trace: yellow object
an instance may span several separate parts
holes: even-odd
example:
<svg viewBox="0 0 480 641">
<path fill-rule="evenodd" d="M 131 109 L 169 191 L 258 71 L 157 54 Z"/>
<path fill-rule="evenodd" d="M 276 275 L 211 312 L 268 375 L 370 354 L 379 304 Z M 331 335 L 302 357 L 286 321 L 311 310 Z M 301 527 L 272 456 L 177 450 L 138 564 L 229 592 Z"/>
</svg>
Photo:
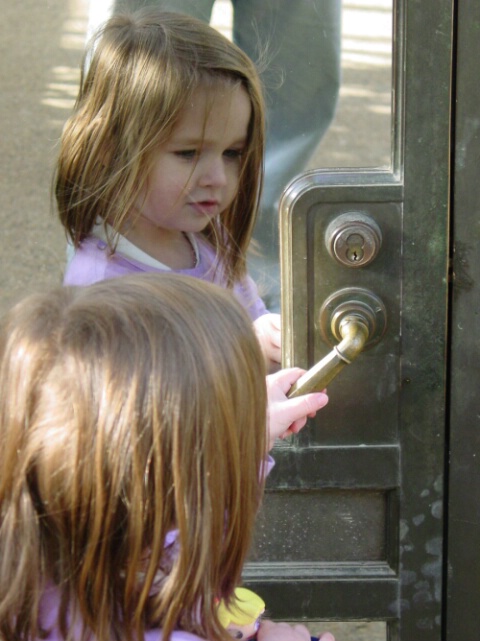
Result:
<svg viewBox="0 0 480 641">
<path fill-rule="evenodd" d="M 236 631 L 240 627 L 248 627 L 252 626 L 252 632 L 255 633 L 258 619 L 265 612 L 265 602 L 257 594 L 243 587 L 239 587 L 234 590 L 234 595 L 228 607 L 223 600 L 219 602 L 218 611 L 219 620 L 226 629 L 235 628 Z M 250 630 L 245 630 L 241 637 L 236 634 L 232 635 L 237 638 L 248 638 Z"/>
</svg>

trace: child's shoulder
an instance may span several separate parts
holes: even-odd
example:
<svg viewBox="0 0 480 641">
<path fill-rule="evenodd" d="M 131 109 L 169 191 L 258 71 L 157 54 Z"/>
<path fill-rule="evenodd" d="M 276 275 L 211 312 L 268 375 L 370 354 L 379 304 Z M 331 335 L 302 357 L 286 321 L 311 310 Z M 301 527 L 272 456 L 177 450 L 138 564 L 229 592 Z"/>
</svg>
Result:
<svg viewBox="0 0 480 641">
<path fill-rule="evenodd" d="M 135 265 L 132 261 L 128 261 L 121 256 L 111 252 L 107 244 L 104 240 L 90 236 L 83 240 L 80 246 L 74 250 L 72 255 L 67 260 L 67 264 L 64 275 L 63 284 L 67 286 L 71 285 L 76 286 L 82 286 L 89 285 L 104 280 L 142 271 L 139 265 Z"/>
</svg>

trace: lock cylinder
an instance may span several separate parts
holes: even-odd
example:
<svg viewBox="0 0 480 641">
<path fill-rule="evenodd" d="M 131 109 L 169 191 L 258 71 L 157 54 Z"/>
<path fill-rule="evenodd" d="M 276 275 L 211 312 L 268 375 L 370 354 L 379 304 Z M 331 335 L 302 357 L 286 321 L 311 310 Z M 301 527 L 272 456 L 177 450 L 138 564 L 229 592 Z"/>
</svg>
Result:
<svg viewBox="0 0 480 641">
<path fill-rule="evenodd" d="M 325 242 L 328 252 L 337 262 L 347 267 L 357 268 L 367 265 L 373 261 L 381 248 L 382 236 L 379 226 L 370 216 L 362 212 L 349 212 L 336 217 L 328 226 L 325 233 Z"/>
</svg>

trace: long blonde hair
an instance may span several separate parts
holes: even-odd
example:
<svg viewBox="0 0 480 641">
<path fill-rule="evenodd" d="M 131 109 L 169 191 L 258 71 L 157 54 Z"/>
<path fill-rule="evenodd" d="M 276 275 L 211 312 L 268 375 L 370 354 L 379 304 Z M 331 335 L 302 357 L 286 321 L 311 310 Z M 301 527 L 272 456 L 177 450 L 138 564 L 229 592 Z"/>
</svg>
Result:
<svg viewBox="0 0 480 641">
<path fill-rule="evenodd" d="M 263 359 L 249 320 L 230 292 L 196 279 L 173 275 L 147 274 L 106 281 L 87 288 L 66 288 L 30 297 L 10 311 L 0 329 L 0 423 L 2 447 L 0 453 L 0 638 L 28 641 L 39 636 L 39 603 L 46 589 L 53 585 L 60 596 L 58 627 L 67 639 L 72 620 L 83 621 L 85 639 L 91 631 L 100 639 L 142 639 L 146 629 L 161 626 L 166 639 L 173 629 L 183 629 L 210 639 L 226 638 L 218 618 L 216 599 L 229 596 L 240 579 L 264 482 L 259 476 L 266 449 L 266 397 Z M 167 534 L 178 527 L 178 549 L 166 570 L 162 562 Z M 157 585 L 159 567 L 164 569 L 163 580 Z"/>
<path fill-rule="evenodd" d="M 114 15 L 106 24 L 87 52 L 85 60 L 91 60 L 87 70 L 84 62 L 79 93 L 73 115 L 67 122 L 62 136 L 55 181 L 55 192 L 60 219 L 75 247 L 89 234 L 97 218 L 110 221 L 119 232 L 145 184 L 155 150 L 168 139 L 184 107 L 199 86 L 217 90 L 223 86 L 241 84 L 248 94 L 252 109 L 237 196 L 226 212 L 209 224 L 204 233 L 214 246 L 224 267 L 230 286 L 246 273 L 245 257 L 256 219 L 263 174 L 265 111 L 261 85 L 255 65 L 242 50 L 210 26 L 189 16 L 147 8 L 131 14 Z"/>
</svg>

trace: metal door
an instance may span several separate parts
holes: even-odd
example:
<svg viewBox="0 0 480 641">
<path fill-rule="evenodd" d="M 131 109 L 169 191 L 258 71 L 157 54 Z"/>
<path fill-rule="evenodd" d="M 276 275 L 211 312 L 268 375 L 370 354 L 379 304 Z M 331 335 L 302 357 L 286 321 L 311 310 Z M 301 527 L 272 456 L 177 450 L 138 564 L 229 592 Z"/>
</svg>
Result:
<svg viewBox="0 0 480 641">
<path fill-rule="evenodd" d="M 280 206 L 284 364 L 311 367 L 338 343 L 338 322 L 348 313 L 367 315 L 371 339 L 362 354 L 329 385 L 330 404 L 296 439 L 274 451 L 278 464 L 269 483 L 257 545 L 258 555 L 247 571 L 247 580 L 266 597 L 270 613 L 279 619 L 356 621 L 366 619 L 385 622 L 385 639 L 425 641 L 444 639 L 444 522 L 446 443 L 447 330 L 448 322 L 450 148 L 454 9 L 452 0 L 398 0 L 394 4 L 394 73 L 392 87 L 392 161 L 389 170 L 311 170 L 288 186 Z"/>
<path fill-rule="evenodd" d="M 476 0 L 456 2 L 456 34 L 454 134 L 452 138 L 452 290 L 451 303 L 450 362 L 448 488 L 448 547 L 446 559 L 445 638 L 449 641 L 475 641 L 479 638 L 480 582 L 480 428 L 479 394 L 480 382 L 479 362 L 480 358 L 480 187 L 479 176 L 480 154 L 480 84 L 477 80 L 477 62 L 480 57 L 480 3 Z"/>
</svg>

